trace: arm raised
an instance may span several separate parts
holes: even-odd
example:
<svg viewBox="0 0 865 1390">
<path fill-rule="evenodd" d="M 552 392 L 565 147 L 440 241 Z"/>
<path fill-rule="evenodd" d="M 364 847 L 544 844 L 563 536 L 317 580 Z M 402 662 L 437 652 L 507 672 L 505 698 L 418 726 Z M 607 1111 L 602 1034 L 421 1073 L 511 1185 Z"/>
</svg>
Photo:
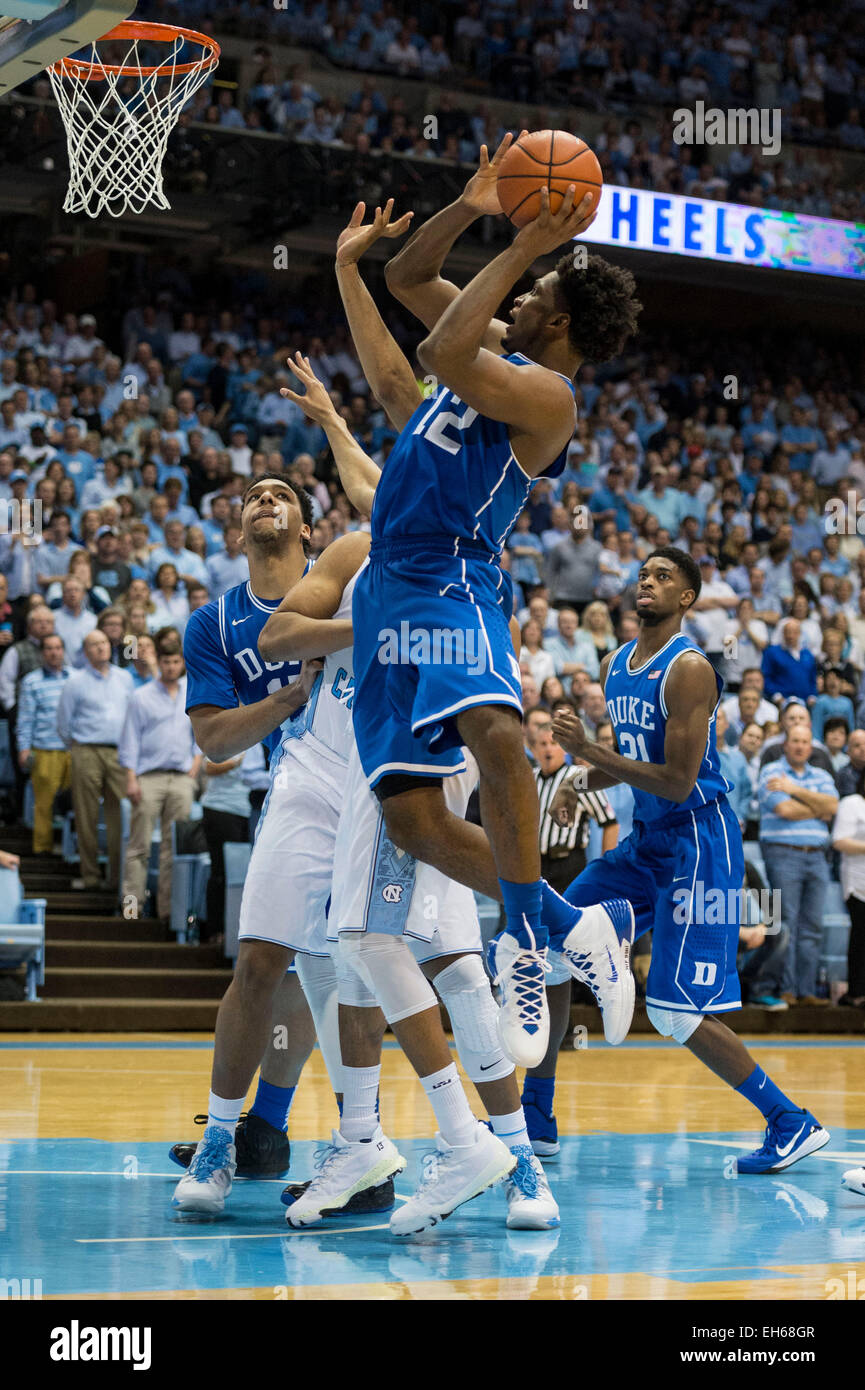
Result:
<svg viewBox="0 0 865 1390">
<path fill-rule="evenodd" d="M 259 652 L 266 661 L 320 657 L 349 646 L 352 642 L 352 619 L 335 619 L 346 585 L 361 566 L 369 551 L 370 538 L 366 532 L 354 532 L 340 538 L 329 546 L 315 565 L 289 592 L 264 626 L 259 637 Z"/>
</svg>

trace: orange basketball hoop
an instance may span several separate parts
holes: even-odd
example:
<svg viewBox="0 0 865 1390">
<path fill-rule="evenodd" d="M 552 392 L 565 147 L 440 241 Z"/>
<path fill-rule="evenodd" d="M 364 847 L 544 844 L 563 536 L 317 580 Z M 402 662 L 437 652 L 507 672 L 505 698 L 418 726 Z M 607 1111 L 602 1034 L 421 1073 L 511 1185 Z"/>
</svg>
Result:
<svg viewBox="0 0 865 1390">
<path fill-rule="evenodd" d="M 66 130 L 71 177 L 63 210 L 97 217 L 104 211 L 117 218 L 127 211 L 139 213 L 148 205 L 170 209 L 162 184 L 162 164 L 169 136 L 186 105 L 218 64 L 220 49 L 215 41 L 195 31 L 177 26 L 125 21 L 90 45 L 90 57 L 66 56 L 47 69 Z M 142 61 L 139 46 L 162 42 L 170 47 L 160 62 Z M 99 45 L 123 42 L 127 49 L 118 63 L 99 55 Z"/>
</svg>

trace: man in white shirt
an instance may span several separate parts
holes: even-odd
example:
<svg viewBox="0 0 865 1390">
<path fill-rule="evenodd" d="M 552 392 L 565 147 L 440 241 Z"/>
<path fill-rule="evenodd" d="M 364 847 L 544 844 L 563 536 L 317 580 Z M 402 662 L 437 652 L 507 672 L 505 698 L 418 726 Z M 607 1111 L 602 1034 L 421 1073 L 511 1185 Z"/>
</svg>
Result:
<svg viewBox="0 0 865 1390">
<path fill-rule="evenodd" d="M 700 614 L 697 623 L 703 641 L 702 646 L 715 667 L 723 660 L 725 637 L 730 629 L 730 617 L 740 600 L 732 587 L 719 577 L 714 560 L 709 556 L 703 556 L 699 562 L 702 581 L 700 597 L 692 606 L 692 612 Z"/>
</svg>

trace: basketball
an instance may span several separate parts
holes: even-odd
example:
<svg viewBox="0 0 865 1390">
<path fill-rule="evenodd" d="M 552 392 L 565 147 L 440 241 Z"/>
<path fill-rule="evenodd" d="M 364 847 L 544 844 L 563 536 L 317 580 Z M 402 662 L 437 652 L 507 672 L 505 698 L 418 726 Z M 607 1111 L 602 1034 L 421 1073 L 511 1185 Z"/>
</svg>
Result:
<svg viewBox="0 0 865 1390">
<path fill-rule="evenodd" d="M 496 186 L 502 209 L 516 227 L 522 227 L 537 217 L 540 211 L 540 190 L 545 185 L 550 189 L 550 211 L 557 212 L 570 183 L 576 184 L 575 207 L 587 192 L 594 193 L 593 211 L 599 201 L 603 182 L 602 172 L 597 158 L 585 141 L 565 131 L 543 130 L 524 135 L 510 147 L 502 160 Z"/>
</svg>

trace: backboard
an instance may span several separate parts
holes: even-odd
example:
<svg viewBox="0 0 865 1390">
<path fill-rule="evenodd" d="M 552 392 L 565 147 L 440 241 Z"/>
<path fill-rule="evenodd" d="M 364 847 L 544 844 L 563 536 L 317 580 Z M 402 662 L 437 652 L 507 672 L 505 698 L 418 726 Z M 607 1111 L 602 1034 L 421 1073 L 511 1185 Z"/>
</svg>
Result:
<svg viewBox="0 0 865 1390">
<path fill-rule="evenodd" d="M 135 0 L 0 0 L 0 96 L 11 91 L 62 57 L 75 53 L 86 44 L 98 39 L 131 15 L 135 8 Z"/>
</svg>

